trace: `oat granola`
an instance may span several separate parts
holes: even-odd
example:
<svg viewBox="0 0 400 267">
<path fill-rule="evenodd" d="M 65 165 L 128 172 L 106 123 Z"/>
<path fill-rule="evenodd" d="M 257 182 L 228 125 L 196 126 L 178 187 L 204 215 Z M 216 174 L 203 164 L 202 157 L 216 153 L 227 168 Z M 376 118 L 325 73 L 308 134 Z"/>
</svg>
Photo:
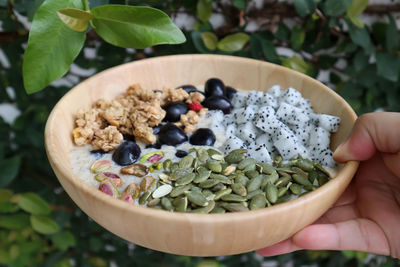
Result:
<svg viewBox="0 0 400 267">
<path fill-rule="evenodd" d="M 146 144 L 153 144 L 157 141 L 152 128 L 159 125 L 165 117 L 166 113 L 162 106 L 172 102 L 185 102 L 189 104 L 193 102 L 201 103 L 204 99 L 204 95 L 198 92 L 193 92 L 189 94 L 181 88 L 177 89 L 168 88 L 163 90 L 149 90 L 145 89 L 139 84 L 135 84 L 128 87 L 125 94 L 121 94 L 113 100 L 109 102 L 102 99 L 96 101 L 90 110 L 81 110 L 76 114 L 75 123 L 76 127 L 73 131 L 73 136 L 75 144 L 79 146 L 87 144 L 91 144 L 96 149 L 100 149 L 107 152 L 117 148 L 123 139 L 123 134 L 127 134 L 134 135 L 136 139 Z M 197 113 L 191 110 L 186 115 L 181 115 L 180 124 L 184 126 L 184 132 L 189 133 L 195 130 L 199 117 L 204 115 L 208 110 L 204 108 Z"/>
</svg>

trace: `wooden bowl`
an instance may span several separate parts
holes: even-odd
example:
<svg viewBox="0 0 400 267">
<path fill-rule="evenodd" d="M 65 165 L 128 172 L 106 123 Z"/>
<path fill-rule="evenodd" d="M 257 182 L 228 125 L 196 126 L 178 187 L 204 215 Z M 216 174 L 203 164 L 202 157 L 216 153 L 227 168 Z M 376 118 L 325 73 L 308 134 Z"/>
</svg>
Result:
<svg viewBox="0 0 400 267">
<path fill-rule="evenodd" d="M 260 210 L 222 214 L 197 214 L 175 213 L 132 205 L 120 200 L 114 199 L 85 183 L 71 171 L 71 164 L 69 160 L 69 152 L 73 145 L 71 132 L 74 125 L 74 116 L 79 108 L 87 108 L 100 97 L 108 100 L 124 92 L 129 85 L 139 82 L 144 88 L 155 89 L 166 87 L 174 87 L 185 84 L 202 85 L 209 77 L 219 77 L 228 85 L 247 90 L 266 90 L 277 83 L 283 88 L 293 87 L 301 92 L 306 98 L 310 99 L 316 112 L 332 114 L 341 117 L 340 130 L 332 136 L 331 148 L 335 149 L 341 141 L 347 137 L 357 116 L 349 105 L 332 90 L 310 77 L 280 66 L 260 61 L 230 56 L 210 55 L 180 55 L 154 58 L 132 62 L 106 70 L 80 83 L 66 94 L 54 108 L 47 122 L 45 133 L 45 141 L 48 158 L 57 177 L 68 194 L 85 213 L 106 229 L 123 238 L 136 244 L 156 250 L 176 254 L 195 256 L 213 256 L 243 253 L 274 244 L 291 236 L 304 227 L 312 223 L 331 207 L 348 185 L 357 169 L 359 162 L 348 162 L 336 177 L 320 188 L 295 200 Z"/>
</svg>

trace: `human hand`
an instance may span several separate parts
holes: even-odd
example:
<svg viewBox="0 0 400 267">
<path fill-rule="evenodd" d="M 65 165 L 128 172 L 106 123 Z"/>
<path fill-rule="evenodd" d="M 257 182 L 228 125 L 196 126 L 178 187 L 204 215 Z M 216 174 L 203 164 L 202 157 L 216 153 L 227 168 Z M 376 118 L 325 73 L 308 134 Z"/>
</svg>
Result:
<svg viewBox="0 0 400 267">
<path fill-rule="evenodd" d="M 337 148 L 333 156 L 336 161 L 341 163 L 352 160 L 361 161 L 358 171 L 350 185 L 335 205 L 313 224 L 301 230 L 290 238 L 272 246 L 256 251 L 263 256 L 273 256 L 303 249 L 314 250 L 355 250 L 393 256 L 391 257 L 400 258 L 400 124 L 400 113 L 381 112 L 365 114 L 358 118 L 348 139 Z"/>
</svg>

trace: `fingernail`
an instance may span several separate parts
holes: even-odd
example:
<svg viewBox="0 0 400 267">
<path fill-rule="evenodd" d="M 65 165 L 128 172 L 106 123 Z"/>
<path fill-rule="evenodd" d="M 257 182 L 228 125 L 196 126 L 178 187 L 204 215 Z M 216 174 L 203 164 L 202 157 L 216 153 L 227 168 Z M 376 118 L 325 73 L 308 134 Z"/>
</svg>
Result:
<svg viewBox="0 0 400 267">
<path fill-rule="evenodd" d="M 347 158 L 348 152 L 347 145 L 348 147 L 348 142 L 349 141 L 345 140 L 337 147 L 333 154 L 333 158 L 336 160 L 340 161 L 346 158 Z"/>
</svg>

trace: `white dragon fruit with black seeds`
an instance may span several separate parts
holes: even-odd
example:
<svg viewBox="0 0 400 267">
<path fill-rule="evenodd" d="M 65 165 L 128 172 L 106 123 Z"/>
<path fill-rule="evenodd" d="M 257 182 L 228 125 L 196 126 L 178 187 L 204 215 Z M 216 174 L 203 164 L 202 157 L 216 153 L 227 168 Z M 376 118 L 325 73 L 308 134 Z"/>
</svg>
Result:
<svg viewBox="0 0 400 267">
<path fill-rule="evenodd" d="M 293 88 L 287 88 L 289 89 L 285 90 L 283 94 L 281 95 L 280 100 L 287 103 L 291 105 L 297 105 L 302 98 L 302 96 L 300 92 Z"/>
<path fill-rule="evenodd" d="M 258 109 L 258 106 L 256 105 L 249 105 L 245 108 L 242 108 L 237 110 L 236 115 L 236 123 L 239 124 L 245 123 L 251 121 L 252 121 L 253 118 Z"/>
<path fill-rule="evenodd" d="M 239 91 L 233 96 L 233 98 L 231 102 L 233 108 L 235 109 L 244 107 L 246 104 L 247 98 L 247 94 Z"/>
<path fill-rule="evenodd" d="M 317 114 L 317 116 L 318 126 L 319 126 L 325 129 L 330 132 L 336 132 L 338 129 L 340 122 L 340 118 L 332 115 L 324 114 Z"/>
<path fill-rule="evenodd" d="M 258 144 L 252 143 L 254 144 L 249 145 L 247 149 L 248 149 L 248 155 L 256 160 L 260 162 L 263 162 L 272 163 L 272 159 L 270 154 L 266 146 L 266 144 Z"/>
<path fill-rule="evenodd" d="M 226 154 L 233 150 L 238 149 L 247 148 L 247 147 L 241 139 L 235 136 L 230 136 L 220 148 L 225 154 Z"/>
<path fill-rule="evenodd" d="M 244 141 L 246 141 L 251 144 L 252 143 L 254 143 L 256 139 L 260 132 L 254 125 L 250 120 L 249 122 L 242 124 L 238 125 L 236 131 L 236 136 L 240 138 Z"/>
<path fill-rule="evenodd" d="M 261 97 L 262 98 L 264 94 L 264 93 L 260 91 L 250 91 L 248 94 L 246 101 L 246 106 L 255 105 L 259 105 Z"/>
<path fill-rule="evenodd" d="M 277 99 L 282 95 L 283 91 L 279 85 L 275 85 L 273 86 L 265 92 L 270 95 L 271 95 L 276 99 Z"/>
</svg>

